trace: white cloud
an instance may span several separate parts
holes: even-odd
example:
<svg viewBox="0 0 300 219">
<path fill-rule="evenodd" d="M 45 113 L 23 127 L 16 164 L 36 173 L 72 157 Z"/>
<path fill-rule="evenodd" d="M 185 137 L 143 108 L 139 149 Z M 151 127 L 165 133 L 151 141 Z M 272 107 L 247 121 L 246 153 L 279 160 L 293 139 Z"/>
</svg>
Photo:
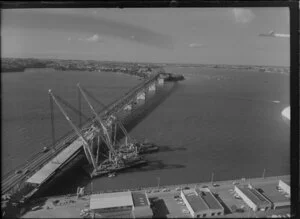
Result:
<svg viewBox="0 0 300 219">
<path fill-rule="evenodd" d="M 203 44 L 196 43 L 193 43 L 189 44 L 189 47 L 193 48 L 197 48 L 202 46 Z"/>
<path fill-rule="evenodd" d="M 93 36 L 86 38 L 78 38 L 78 40 L 89 42 L 98 42 L 102 41 L 102 40 L 101 36 L 100 38 L 98 34 L 94 34 Z"/>
<path fill-rule="evenodd" d="M 71 41 L 71 37 L 68 37 L 68 41 Z"/>
<path fill-rule="evenodd" d="M 251 9 L 237 8 L 236 8 L 232 9 L 232 10 L 235 20 L 236 23 L 248 23 L 252 21 L 255 17 L 255 15 L 252 11 Z"/>
</svg>

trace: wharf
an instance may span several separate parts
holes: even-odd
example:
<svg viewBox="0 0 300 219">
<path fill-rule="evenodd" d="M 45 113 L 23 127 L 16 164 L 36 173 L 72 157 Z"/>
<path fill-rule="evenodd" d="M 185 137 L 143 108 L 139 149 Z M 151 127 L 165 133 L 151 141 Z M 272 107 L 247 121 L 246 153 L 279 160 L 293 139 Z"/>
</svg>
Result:
<svg viewBox="0 0 300 219">
<path fill-rule="evenodd" d="M 180 196 L 180 192 L 177 188 L 184 188 L 188 187 L 191 188 L 207 186 L 214 195 L 218 195 L 226 208 L 225 215 L 219 216 L 220 218 L 227 217 L 225 218 L 260 217 L 271 217 L 271 215 L 284 215 L 291 214 L 289 207 L 272 210 L 268 210 L 267 212 L 254 212 L 249 208 L 245 207 L 246 205 L 241 199 L 235 199 L 233 195 L 230 191 L 234 187 L 233 182 L 244 184 L 248 183 L 250 179 L 252 185 L 256 187 L 265 187 L 269 185 L 273 185 L 278 182 L 279 179 L 289 182 L 291 177 L 288 175 L 283 176 L 278 176 L 262 178 L 241 179 L 225 181 L 220 181 L 214 182 L 219 186 L 215 187 L 210 182 L 176 185 L 157 187 L 153 187 L 133 189 L 131 191 L 143 190 L 147 193 L 150 203 L 152 203 L 152 210 L 155 218 L 159 218 L 163 217 L 168 218 L 191 218 L 190 214 L 184 213 L 188 210 L 187 206 L 178 203 L 174 198 L 174 196 Z M 76 218 L 80 217 L 80 212 L 84 209 L 89 209 L 90 198 L 91 194 L 86 194 L 78 199 L 75 194 L 70 194 L 68 195 L 48 197 L 35 200 L 28 206 L 29 210 L 23 210 L 22 218 L 33 218 L 31 217 L 39 218 L 43 217 L 48 218 L 56 218 L 69 217 Z M 235 212 L 228 210 L 234 205 L 239 209 L 243 209 L 243 212 Z M 110 191 L 102 191 L 96 193 L 106 193 Z M 117 191 L 130 191 L 127 189 Z"/>
</svg>

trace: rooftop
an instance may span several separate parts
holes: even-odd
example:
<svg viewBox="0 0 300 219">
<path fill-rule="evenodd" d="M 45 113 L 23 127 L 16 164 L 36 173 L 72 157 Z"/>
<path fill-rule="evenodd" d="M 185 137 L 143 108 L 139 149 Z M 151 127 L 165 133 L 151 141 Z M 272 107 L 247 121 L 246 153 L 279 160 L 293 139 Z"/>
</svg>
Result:
<svg viewBox="0 0 300 219">
<path fill-rule="evenodd" d="M 150 205 L 149 204 L 148 199 L 145 192 L 132 192 L 132 196 L 133 202 L 135 207 L 144 206 Z"/>
<path fill-rule="evenodd" d="M 251 189 L 246 186 L 242 186 L 244 187 L 238 187 L 252 202 L 258 205 L 262 205 L 269 204 L 271 203 L 257 191 L 255 189 Z"/>
<path fill-rule="evenodd" d="M 208 207 L 201 197 L 197 195 L 195 191 L 193 190 L 183 190 L 183 192 L 187 200 L 194 212 L 199 212 L 204 211 L 209 209 Z"/>
<path fill-rule="evenodd" d="M 211 192 L 205 191 L 201 191 L 198 189 L 196 189 L 196 191 L 206 203 L 210 209 L 223 209 L 222 205 L 221 205 L 213 195 Z"/>
<path fill-rule="evenodd" d="M 257 188 L 262 190 L 262 194 L 266 196 L 268 199 L 274 203 L 283 202 L 290 202 L 290 199 L 286 197 L 277 190 L 276 187 L 278 185 L 277 182 L 271 182 L 273 183 L 266 184 L 262 184 L 258 187 Z"/>
<path fill-rule="evenodd" d="M 130 191 L 126 191 L 128 192 L 124 192 L 104 193 L 91 195 L 90 200 L 90 209 L 97 209 L 112 208 L 128 206 L 133 206 L 133 203 L 131 193 Z"/>
</svg>

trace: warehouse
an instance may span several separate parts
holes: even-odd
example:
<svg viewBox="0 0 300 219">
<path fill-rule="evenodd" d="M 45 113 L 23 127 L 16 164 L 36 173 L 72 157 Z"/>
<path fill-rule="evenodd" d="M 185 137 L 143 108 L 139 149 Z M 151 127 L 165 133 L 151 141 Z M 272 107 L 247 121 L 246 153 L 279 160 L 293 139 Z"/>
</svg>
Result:
<svg viewBox="0 0 300 219">
<path fill-rule="evenodd" d="M 193 190 L 182 190 L 181 192 L 181 196 L 191 214 L 194 218 L 207 217 L 220 215 L 224 215 L 224 209 L 222 206 L 208 189 L 204 190 L 195 189 Z"/>
<path fill-rule="evenodd" d="M 290 186 L 287 182 L 280 180 L 279 181 L 278 187 L 280 188 L 290 196 Z"/>
<path fill-rule="evenodd" d="M 153 212 L 150 206 L 150 203 L 148 198 L 147 193 L 143 192 L 132 192 L 133 205 L 134 209 L 133 214 L 135 218 L 152 218 L 153 214 Z"/>
<path fill-rule="evenodd" d="M 269 200 L 272 202 L 272 208 L 275 209 L 283 207 L 289 207 L 290 205 L 290 200 L 287 196 L 287 195 L 280 193 L 276 188 L 278 184 L 275 182 L 271 182 L 273 183 L 264 184 L 260 185 L 257 189 L 258 190 Z"/>
<path fill-rule="evenodd" d="M 91 195 L 90 202 L 90 209 L 95 215 L 95 217 L 112 217 L 117 218 L 123 217 L 129 218 L 139 217 L 137 218 L 148 217 L 146 218 L 152 217 L 153 213 L 150 207 L 149 201 L 146 193 L 142 192 L 132 192 L 129 191 L 125 192 L 105 193 L 99 194 L 95 194 Z"/>
<path fill-rule="evenodd" d="M 240 187 L 236 186 L 234 187 L 234 191 L 238 194 L 249 207 L 254 211 L 262 210 L 262 211 L 266 210 L 271 209 L 272 205 L 272 203 L 261 194 L 254 188 L 250 185 L 246 186 L 242 186 Z"/>
</svg>

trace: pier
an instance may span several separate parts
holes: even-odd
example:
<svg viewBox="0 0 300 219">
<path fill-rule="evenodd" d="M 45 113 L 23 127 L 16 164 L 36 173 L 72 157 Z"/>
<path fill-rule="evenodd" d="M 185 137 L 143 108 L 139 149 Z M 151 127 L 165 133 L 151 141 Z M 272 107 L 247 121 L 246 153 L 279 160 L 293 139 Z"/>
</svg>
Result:
<svg viewBox="0 0 300 219">
<path fill-rule="evenodd" d="M 39 188 L 53 178 L 55 178 L 58 172 L 61 172 L 61 169 L 77 157 L 83 149 L 87 155 L 86 147 L 86 141 L 93 142 L 98 136 L 99 130 L 95 129 L 94 125 L 97 120 L 97 116 L 91 118 L 78 129 L 80 136 L 74 131 L 69 133 L 63 138 L 56 142 L 55 145 L 51 145 L 48 147 L 49 151 L 40 151 L 30 157 L 26 163 L 9 172 L 2 177 L 2 195 L 7 194 L 12 195 L 19 192 L 25 188 L 27 196 L 23 192 L 20 198 L 29 197 L 39 190 Z M 104 121 L 110 121 L 106 124 L 109 129 L 116 121 L 112 120 L 114 114 L 122 110 L 131 111 L 133 104 L 140 100 L 145 100 L 146 94 L 148 92 L 155 92 L 157 86 L 162 86 L 164 82 L 162 75 L 158 72 L 156 72 L 125 94 L 120 98 L 109 105 L 104 109 L 96 114 Z M 95 155 L 90 154 L 91 158 Z M 89 156 L 85 158 L 89 160 Z"/>
</svg>

